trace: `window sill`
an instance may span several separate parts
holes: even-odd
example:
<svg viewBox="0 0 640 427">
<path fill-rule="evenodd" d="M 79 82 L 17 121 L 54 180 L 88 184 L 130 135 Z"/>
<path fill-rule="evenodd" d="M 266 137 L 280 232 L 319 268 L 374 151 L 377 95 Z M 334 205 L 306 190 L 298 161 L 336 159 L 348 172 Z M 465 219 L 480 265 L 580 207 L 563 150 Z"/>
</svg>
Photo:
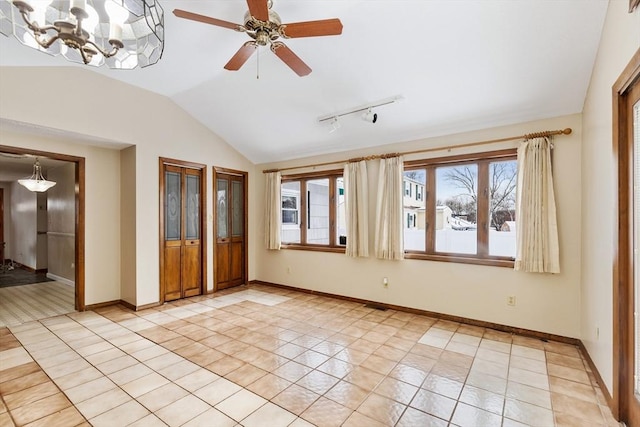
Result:
<svg viewBox="0 0 640 427">
<path fill-rule="evenodd" d="M 480 258 L 471 256 L 457 255 L 448 255 L 430 254 L 414 252 L 405 252 L 405 259 L 428 260 L 432 261 L 449 262 L 490 266 L 510 268 L 514 268 L 514 260 L 502 257 L 484 258 Z"/>
<path fill-rule="evenodd" d="M 301 250 L 306 251 L 326 252 L 339 253 L 346 253 L 346 248 L 342 246 L 328 246 L 312 245 L 290 244 L 282 244 L 281 249 Z"/>
</svg>

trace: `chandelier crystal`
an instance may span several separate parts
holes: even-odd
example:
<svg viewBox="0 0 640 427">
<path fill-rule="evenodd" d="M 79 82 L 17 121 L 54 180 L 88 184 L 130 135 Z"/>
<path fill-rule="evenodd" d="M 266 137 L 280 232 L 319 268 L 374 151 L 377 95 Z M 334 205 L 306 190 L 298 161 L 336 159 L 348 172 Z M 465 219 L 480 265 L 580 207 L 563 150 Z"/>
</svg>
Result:
<svg viewBox="0 0 640 427">
<path fill-rule="evenodd" d="M 0 32 L 6 36 L 12 35 L 23 44 L 54 56 L 61 55 L 70 61 L 96 66 L 106 64 L 109 68 L 120 69 L 131 69 L 155 64 L 162 56 L 164 45 L 164 12 L 159 3 L 155 0 L 0 0 Z"/>
<path fill-rule="evenodd" d="M 42 174 L 40 163 L 37 157 L 34 164 L 32 176 L 28 178 L 18 180 L 18 183 L 22 185 L 32 192 L 45 192 L 50 188 L 56 185 L 56 182 L 46 180 Z"/>
</svg>

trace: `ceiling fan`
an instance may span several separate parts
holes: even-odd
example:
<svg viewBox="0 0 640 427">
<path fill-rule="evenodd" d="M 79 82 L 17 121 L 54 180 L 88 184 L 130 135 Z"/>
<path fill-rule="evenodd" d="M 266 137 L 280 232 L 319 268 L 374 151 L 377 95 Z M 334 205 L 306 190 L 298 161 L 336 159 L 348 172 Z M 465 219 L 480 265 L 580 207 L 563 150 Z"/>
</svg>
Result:
<svg viewBox="0 0 640 427">
<path fill-rule="evenodd" d="M 274 53 L 299 76 L 306 76 L 313 70 L 305 63 L 278 38 L 292 38 L 337 35 L 341 34 L 343 26 L 340 20 L 336 18 L 330 19 L 282 24 L 279 15 L 271 10 L 272 0 L 247 0 L 249 10 L 245 13 L 244 25 L 238 24 L 182 10 L 176 8 L 173 12 L 175 16 L 182 18 L 231 29 L 248 34 L 253 40 L 246 42 L 229 61 L 223 68 L 234 71 L 238 71 L 258 47 L 270 44 L 270 49 Z"/>
</svg>

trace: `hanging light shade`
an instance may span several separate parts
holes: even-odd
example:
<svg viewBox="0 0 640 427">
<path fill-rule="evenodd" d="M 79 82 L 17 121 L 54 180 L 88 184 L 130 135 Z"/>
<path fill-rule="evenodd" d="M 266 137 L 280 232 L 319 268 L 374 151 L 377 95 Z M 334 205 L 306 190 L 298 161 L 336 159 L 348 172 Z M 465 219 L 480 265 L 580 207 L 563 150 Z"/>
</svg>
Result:
<svg viewBox="0 0 640 427">
<path fill-rule="evenodd" d="M 23 179 L 19 179 L 18 183 L 22 185 L 32 192 L 45 192 L 50 188 L 56 185 L 56 182 L 46 180 L 43 176 L 41 170 L 41 166 L 37 157 L 33 167 L 33 173 L 30 178 Z"/>
<path fill-rule="evenodd" d="M 131 69 L 155 64 L 162 56 L 164 44 L 164 12 L 159 3 L 155 0 L 0 0 L 0 33 L 8 36 L 13 35 L 20 43 L 54 56 L 63 55 L 68 61 L 97 66 L 106 64 L 109 68 L 120 69 Z"/>
</svg>

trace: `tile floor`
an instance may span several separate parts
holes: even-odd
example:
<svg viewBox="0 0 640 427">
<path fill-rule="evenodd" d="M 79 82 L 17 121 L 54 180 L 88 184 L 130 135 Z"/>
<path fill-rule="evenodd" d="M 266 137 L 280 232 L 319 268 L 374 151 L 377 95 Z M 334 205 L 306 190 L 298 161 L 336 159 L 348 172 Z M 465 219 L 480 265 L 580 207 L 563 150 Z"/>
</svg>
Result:
<svg viewBox="0 0 640 427">
<path fill-rule="evenodd" d="M 117 305 L 85 313 L 74 313 L 0 329 L 0 425 L 59 426 L 268 426 L 494 426 L 617 426 L 589 369 L 576 346 L 548 342 L 392 310 L 382 311 L 366 308 L 361 304 L 263 286 L 248 286 L 208 296 L 190 298 L 136 313 Z"/>
</svg>

